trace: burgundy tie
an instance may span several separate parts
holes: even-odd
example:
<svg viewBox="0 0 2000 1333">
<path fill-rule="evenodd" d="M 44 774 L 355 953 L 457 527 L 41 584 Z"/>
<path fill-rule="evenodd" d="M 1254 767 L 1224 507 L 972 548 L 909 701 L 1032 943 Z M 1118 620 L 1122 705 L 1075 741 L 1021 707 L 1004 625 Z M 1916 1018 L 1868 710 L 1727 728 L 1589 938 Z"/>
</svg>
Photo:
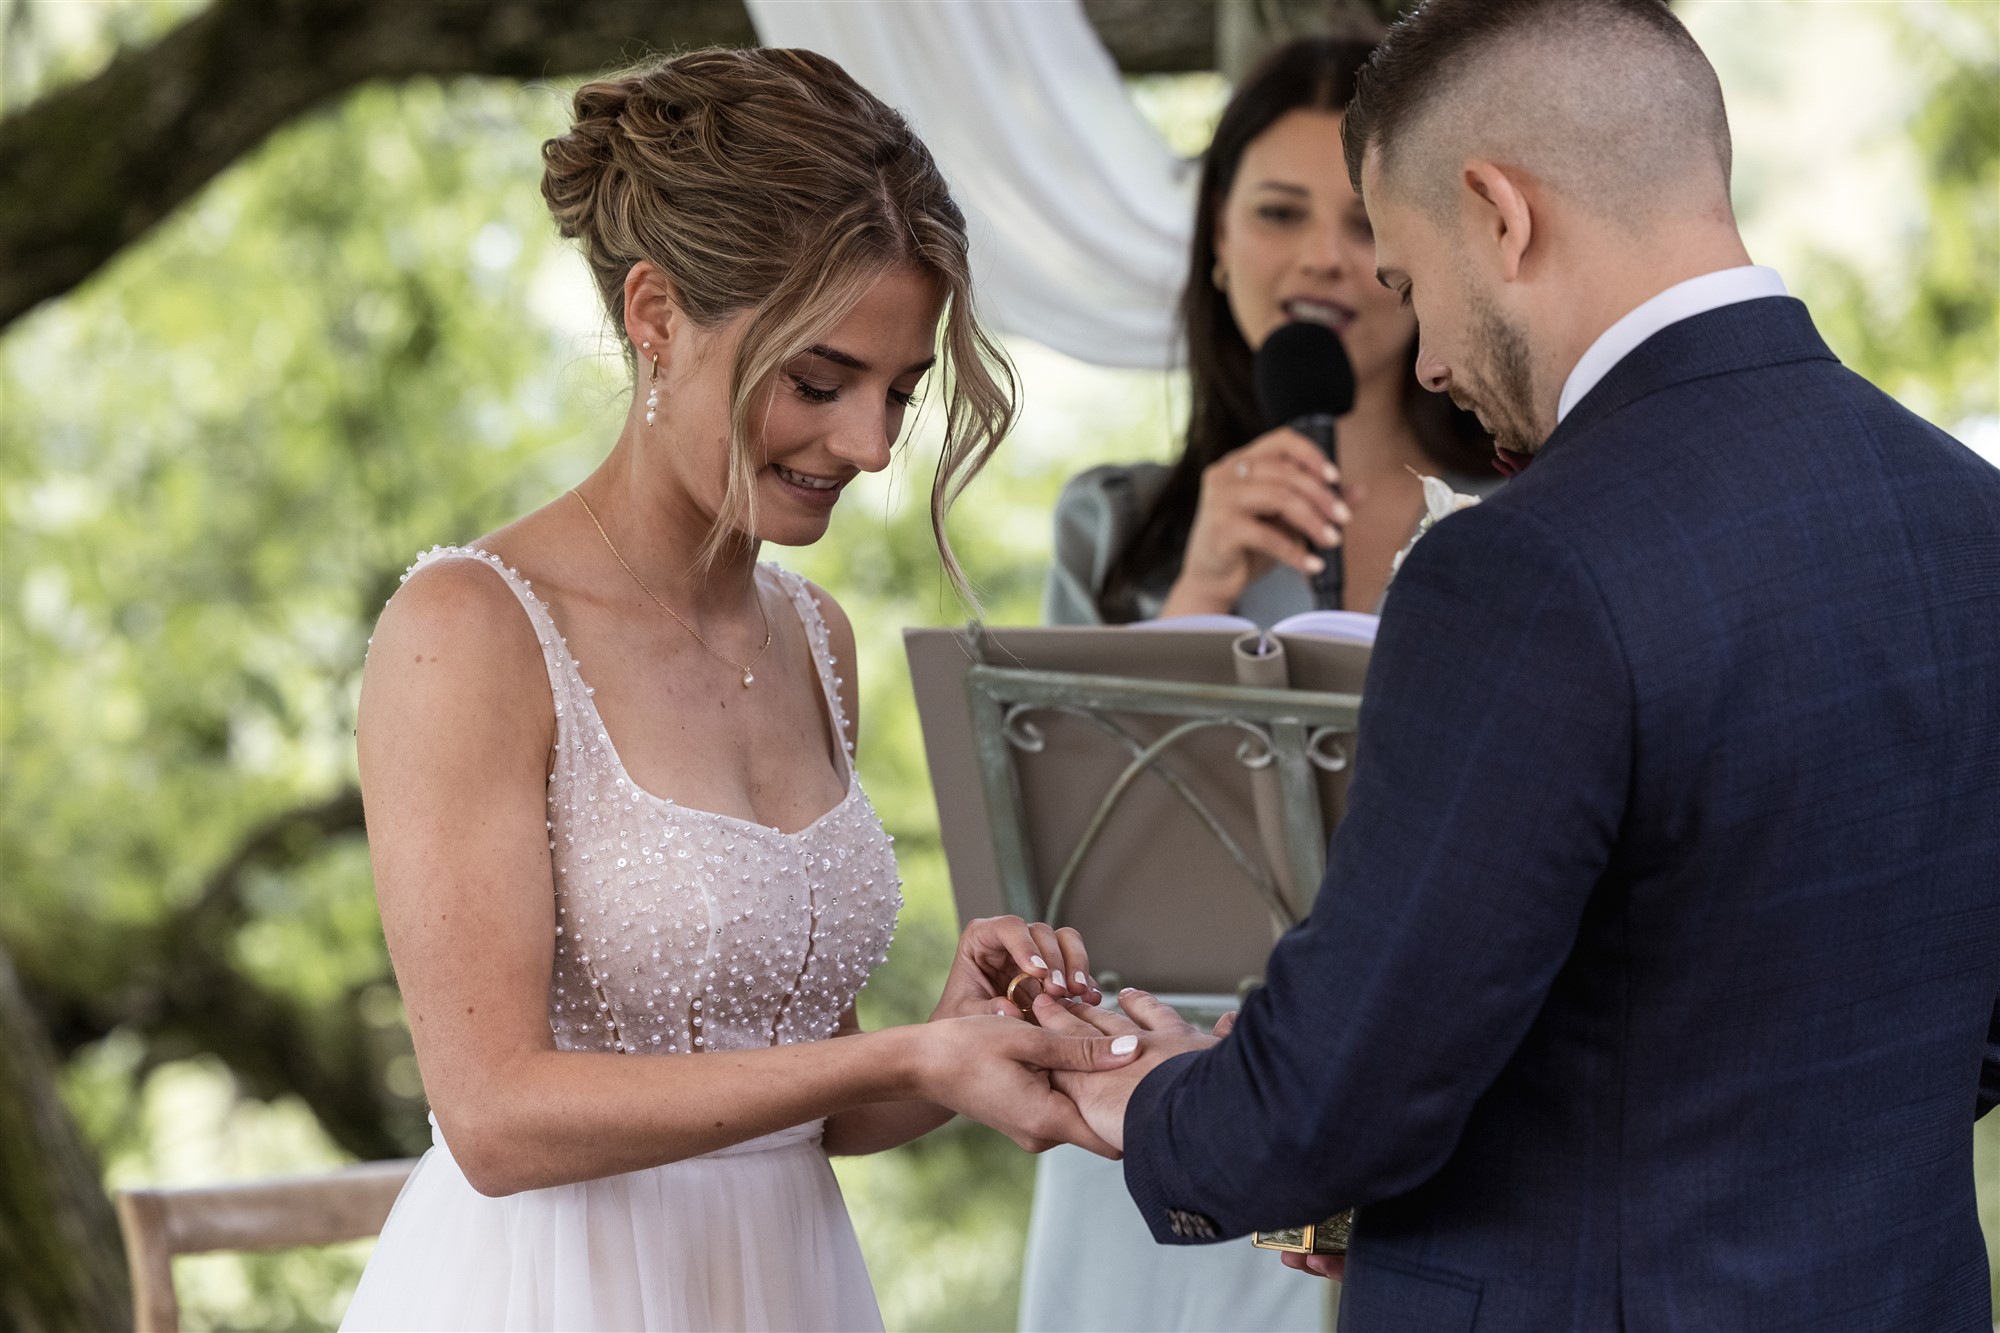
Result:
<svg viewBox="0 0 2000 1333">
<path fill-rule="evenodd" d="M 1533 458 L 1532 454 L 1496 446 L 1496 456 L 1493 464 L 1499 472 L 1508 477 L 1512 477 L 1526 468 Z"/>
</svg>

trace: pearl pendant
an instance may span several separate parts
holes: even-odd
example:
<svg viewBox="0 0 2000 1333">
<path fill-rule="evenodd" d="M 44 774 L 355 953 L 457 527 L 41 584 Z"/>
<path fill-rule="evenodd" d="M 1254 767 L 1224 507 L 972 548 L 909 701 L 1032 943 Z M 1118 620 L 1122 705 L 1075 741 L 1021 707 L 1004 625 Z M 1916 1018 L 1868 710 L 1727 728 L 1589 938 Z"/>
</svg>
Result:
<svg viewBox="0 0 2000 1333">
<path fill-rule="evenodd" d="M 747 689 L 754 683 L 754 676 L 750 670 L 745 669 L 742 678 L 742 686 Z"/>
</svg>

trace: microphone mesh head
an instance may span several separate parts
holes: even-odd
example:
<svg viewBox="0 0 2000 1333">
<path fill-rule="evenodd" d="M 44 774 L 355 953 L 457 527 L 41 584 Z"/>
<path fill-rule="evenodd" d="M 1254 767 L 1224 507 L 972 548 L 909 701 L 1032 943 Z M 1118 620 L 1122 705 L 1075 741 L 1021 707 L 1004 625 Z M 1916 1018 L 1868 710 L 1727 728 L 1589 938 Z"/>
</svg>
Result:
<svg viewBox="0 0 2000 1333">
<path fill-rule="evenodd" d="M 1336 331 L 1322 324 L 1297 320 L 1277 328 L 1255 353 L 1254 384 L 1259 405 L 1271 427 L 1312 415 L 1342 416 L 1352 409 L 1355 395 L 1355 374 Z"/>
</svg>

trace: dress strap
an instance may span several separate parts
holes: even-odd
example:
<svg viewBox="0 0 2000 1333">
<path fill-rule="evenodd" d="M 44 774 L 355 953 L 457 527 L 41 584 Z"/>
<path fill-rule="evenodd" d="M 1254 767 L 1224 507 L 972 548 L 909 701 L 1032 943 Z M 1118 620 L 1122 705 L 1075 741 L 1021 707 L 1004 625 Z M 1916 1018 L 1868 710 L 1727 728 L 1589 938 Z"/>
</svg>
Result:
<svg viewBox="0 0 2000 1333">
<path fill-rule="evenodd" d="M 832 651 L 829 634 L 818 601 L 810 585 L 802 576 L 774 564 L 766 565 L 790 595 L 804 628 L 836 735 L 850 774 L 853 770 L 854 748 L 839 692 L 840 685 L 844 683 Z"/>
<path fill-rule="evenodd" d="M 428 566 L 450 559 L 470 560 L 487 565 L 499 575 L 520 602 L 534 630 L 542 652 L 554 702 L 558 747 L 571 732 L 573 720 L 581 716 L 586 699 L 579 699 L 575 691 L 586 691 L 577 662 L 570 656 L 567 642 L 556 626 L 549 609 L 532 590 L 532 583 L 492 552 L 469 546 L 435 546 L 421 554 L 401 578 L 404 583 Z"/>
</svg>

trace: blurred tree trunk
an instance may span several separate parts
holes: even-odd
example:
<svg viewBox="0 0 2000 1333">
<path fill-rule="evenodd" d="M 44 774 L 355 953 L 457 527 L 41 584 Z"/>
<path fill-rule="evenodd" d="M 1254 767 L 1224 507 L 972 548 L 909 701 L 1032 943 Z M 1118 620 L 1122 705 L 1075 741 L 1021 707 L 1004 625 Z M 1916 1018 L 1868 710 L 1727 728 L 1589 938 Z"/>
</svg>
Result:
<svg viewBox="0 0 2000 1333">
<path fill-rule="evenodd" d="M 0 944 L 0 1333 L 111 1329 L 133 1326 L 122 1242 L 94 1155 L 60 1099 L 54 1076 L 57 1057 L 124 1027 L 146 1038 L 150 1063 L 201 1053 L 220 1055 L 246 1094 L 300 1096 L 339 1146 L 365 1159 L 407 1155 L 426 1141 L 421 1105 L 388 1093 L 384 1072 L 388 1061 L 408 1051 L 407 1040 L 364 1018 L 365 987 L 315 1009 L 273 993 L 238 969 L 232 943 L 248 916 L 245 881 L 251 870 L 282 871 L 321 853 L 329 840 L 363 832 L 359 791 L 347 787 L 324 801 L 281 813 L 251 830 L 190 905 L 142 929 L 78 922 L 94 938 L 22 958 L 23 976 Z M 81 958 L 117 958 L 122 978 L 110 985 L 92 967 L 71 971 Z"/>
<path fill-rule="evenodd" d="M 31 1333 L 132 1327 L 132 1317 L 122 1244 L 113 1211 L 104 1191 L 97 1162 L 59 1096 L 52 1055 L 37 1019 L 20 991 L 9 957 L 0 950 L 0 1328 Z"/>
</svg>

